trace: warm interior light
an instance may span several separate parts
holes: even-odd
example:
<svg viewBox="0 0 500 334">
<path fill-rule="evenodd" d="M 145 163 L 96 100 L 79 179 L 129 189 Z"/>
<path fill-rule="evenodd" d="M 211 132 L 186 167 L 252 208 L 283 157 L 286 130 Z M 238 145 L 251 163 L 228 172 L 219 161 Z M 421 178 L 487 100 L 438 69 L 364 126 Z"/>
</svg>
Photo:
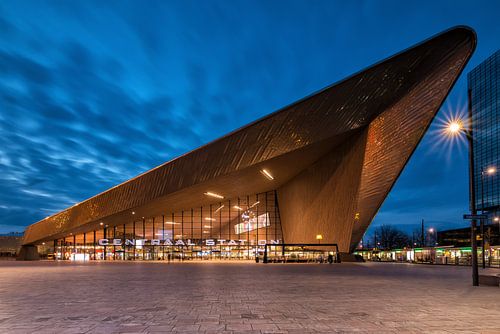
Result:
<svg viewBox="0 0 500 334">
<path fill-rule="evenodd" d="M 210 221 L 215 221 L 216 219 L 215 218 L 205 217 L 205 220 Z"/>
<path fill-rule="evenodd" d="M 170 222 L 165 222 L 165 224 L 176 225 L 180 224 L 181 223 L 172 222 L 168 221 Z"/>
<path fill-rule="evenodd" d="M 489 167 L 487 170 L 487 174 L 491 175 L 495 173 L 497 171 L 495 167 Z"/>
<path fill-rule="evenodd" d="M 322 240 L 323 238 L 324 237 L 320 234 L 319 234 L 317 235 L 316 236 L 316 240 Z"/>
<path fill-rule="evenodd" d="M 220 211 L 224 206 L 225 205 L 221 205 L 219 208 L 214 211 L 214 213 L 216 213 Z"/>
<path fill-rule="evenodd" d="M 259 204 L 261 202 L 259 201 L 256 202 L 249 207 L 252 208 Z"/>
<path fill-rule="evenodd" d="M 262 169 L 261 172 L 264 175 L 269 179 L 272 180 L 274 180 L 274 178 L 270 173 L 270 172 L 265 169 Z"/>
<path fill-rule="evenodd" d="M 212 226 L 208 225 L 204 225 L 204 228 L 212 228 Z"/>
<path fill-rule="evenodd" d="M 203 234 L 207 234 L 211 232 L 208 231 L 203 231 Z"/>
<path fill-rule="evenodd" d="M 204 194 L 208 196 L 209 196 L 222 199 L 224 198 L 223 196 L 212 192 L 205 192 Z"/>
<path fill-rule="evenodd" d="M 434 231 L 433 227 L 432 229 L 431 227 L 428 231 L 431 233 L 435 232 Z"/>
<path fill-rule="evenodd" d="M 103 222 L 100 222 L 100 226 L 104 225 L 103 224 Z"/>
<path fill-rule="evenodd" d="M 496 222 L 500 221 L 500 218 L 498 217 L 494 217 L 493 221 L 494 220 Z"/>
<path fill-rule="evenodd" d="M 236 209 L 239 210 L 244 210 L 242 208 L 236 205 L 232 207 Z"/>
</svg>

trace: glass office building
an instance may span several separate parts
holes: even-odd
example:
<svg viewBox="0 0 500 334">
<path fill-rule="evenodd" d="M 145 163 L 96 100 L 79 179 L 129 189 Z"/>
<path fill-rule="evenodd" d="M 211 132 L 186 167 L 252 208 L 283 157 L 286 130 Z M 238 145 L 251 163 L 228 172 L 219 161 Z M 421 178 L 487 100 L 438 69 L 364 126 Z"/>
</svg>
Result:
<svg viewBox="0 0 500 334">
<path fill-rule="evenodd" d="M 500 143 L 500 49 L 472 70 L 468 75 L 468 83 L 473 119 L 472 127 L 474 139 L 474 171 L 476 202 L 476 206 L 479 210 L 488 211 L 494 213 L 498 211 L 500 207 L 500 179 L 498 169 L 499 169 Z"/>
</svg>

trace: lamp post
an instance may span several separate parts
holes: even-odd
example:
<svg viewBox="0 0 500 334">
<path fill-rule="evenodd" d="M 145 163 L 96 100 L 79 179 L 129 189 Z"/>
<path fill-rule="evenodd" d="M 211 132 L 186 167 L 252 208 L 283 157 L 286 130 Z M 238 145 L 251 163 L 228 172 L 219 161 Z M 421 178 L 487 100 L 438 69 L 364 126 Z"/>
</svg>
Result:
<svg viewBox="0 0 500 334">
<path fill-rule="evenodd" d="M 470 89 L 468 92 L 469 97 L 468 100 L 468 115 L 469 119 L 468 130 L 464 126 L 463 121 L 459 120 L 453 120 L 448 123 L 446 127 L 446 131 L 449 136 L 456 136 L 463 133 L 468 141 L 469 151 L 469 191 L 470 209 L 472 216 L 477 214 L 475 194 L 474 167 L 473 142 L 472 119 L 472 112 L 470 100 Z M 478 286 L 479 283 L 477 249 L 476 232 L 476 219 L 471 219 L 471 237 L 472 259 L 472 276 L 473 286 Z"/>
<path fill-rule="evenodd" d="M 433 241 L 429 236 L 430 246 L 433 247 L 434 247 L 437 242 L 437 230 L 434 228 L 429 228 L 428 231 L 431 236 L 432 234 Z"/>
<path fill-rule="evenodd" d="M 493 218 L 493 222 L 495 222 L 499 224 L 498 228 L 499 230 L 499 236 L 500 234 L 500 217 L 496 216 Z"/>
<path fill-rule="evenodd" d="M 425 241 L 424 224 L 424 219 L 422 219 L 421 222 L 421 247 L 425 247 L 426 245 Z"/>
<path fill-rule="evenodd" d="M 489 168 L 481 170 L 481 179 L 480 177 L 481 183 L 481 210 L 484 215 L 485 210 L 484 201 L 484 176 L 490 176 L 496 173 L 496 171 L 497 171 L 495 167 L 489 167 Z M 481 219 L 480 222 L 481 239 L 482 255 L 482 266 L 483 270 L 486 266 L 485 265 L 486 260 L 485 259 L 485 242 L 484 223 L 484 219 Z"/>
<path fill-rule="evenodd" d="M 431 227 L 431 228 L 428 229 L 429 241 L 431 249 L 430 252 L 430 258 L 432 262 L 432 263 L 436 263 L 436 259 L 437 260 L 435 247 L 437 243 L 437 231 L 436 229 Z"/>
</svg>

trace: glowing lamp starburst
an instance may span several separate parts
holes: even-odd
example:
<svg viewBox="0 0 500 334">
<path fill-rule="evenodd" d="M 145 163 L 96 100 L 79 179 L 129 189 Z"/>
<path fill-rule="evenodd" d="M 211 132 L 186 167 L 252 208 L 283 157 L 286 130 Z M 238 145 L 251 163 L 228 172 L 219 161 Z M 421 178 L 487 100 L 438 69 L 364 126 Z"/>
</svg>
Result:
<svg viewBox="0 0 500 334">
<path fill-rule="evenodd" d="M 462 125 L 460 121 L 452 121 L 448 126 L 448 132 L 451 134 L 455 134 L 459 133 L 462 129 Z"/>
</svg>

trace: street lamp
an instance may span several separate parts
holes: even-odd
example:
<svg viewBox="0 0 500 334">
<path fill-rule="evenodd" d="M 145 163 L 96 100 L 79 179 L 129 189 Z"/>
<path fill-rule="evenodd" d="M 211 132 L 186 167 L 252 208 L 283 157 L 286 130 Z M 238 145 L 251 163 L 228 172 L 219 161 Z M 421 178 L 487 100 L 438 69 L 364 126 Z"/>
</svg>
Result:
<svg viewBox="0 0 500 334">
<path fill-rule="evenodd" d="M 434 248 L 437 244 L 437 235 L 433 234 L 437 231 L 432 227 L 428 229 L 430 247 Z M 435 250 L 433 253 L 431 248 L 430 258 L 433 263 L 437 262 L 436 261 L 436 255 Z M 432 234 L 432 238 L 431 236 Z"/>
<path fill-rule="evenodd" d="M 495 166 L 491 166 L 481 171 L 481 208 L 483 215 L 485 211 L 484 206 L 484 177 L 487 176 L 491 176 L 495 174 L 497 170 Z M 486 260 L 485 255 L 484 225 L 484 219 L 481 219 L 480 222 L 481 237 L 482 257 L 482 266 L 484 270 L 486 268 L 485 264 Z"/>
<path fill-rule="evenodd" d="M 451 120 L 448 124 L 446 129 L 449 135 L 452 136 L 457 135 L 464 130 L 463 123 L 461 120 Z"/>
<path fill-rule="evenodd" d="M 448 137 L 456 137 L 464 134 L 467 139 L 469 148 L 469 197 L 471 214 L 476 215 L 477 213 L 475 199 L 474 171 L 473 150 L 472 116 L 472 114 L 470 99 L 470 89 L 468 93 L 469 95 L 468 113 L 469 121 L 468 128 L 465 127 L 462 119 L 451 119 L 446 125 L 444 131 Z M 476 229 L 476 219 L 471 219 L 471 237 L 472 259 L 472 274 L 473 286 L 478 286 L 479 282 L 477 254 Z"/>
<path fill-rule="evenodd" d="M 434 234 L 436 231 L 437 230 L 433 228 L 429 228 L 428 231 L 431 235 L 432 234 L 434 239 L 435 239 L 433 243 L 432 240 L 428 240 L 430 241 L 431 246 L 435 245 L 437 242 L 437 234 L 438 233 Z"/>
</svg>

